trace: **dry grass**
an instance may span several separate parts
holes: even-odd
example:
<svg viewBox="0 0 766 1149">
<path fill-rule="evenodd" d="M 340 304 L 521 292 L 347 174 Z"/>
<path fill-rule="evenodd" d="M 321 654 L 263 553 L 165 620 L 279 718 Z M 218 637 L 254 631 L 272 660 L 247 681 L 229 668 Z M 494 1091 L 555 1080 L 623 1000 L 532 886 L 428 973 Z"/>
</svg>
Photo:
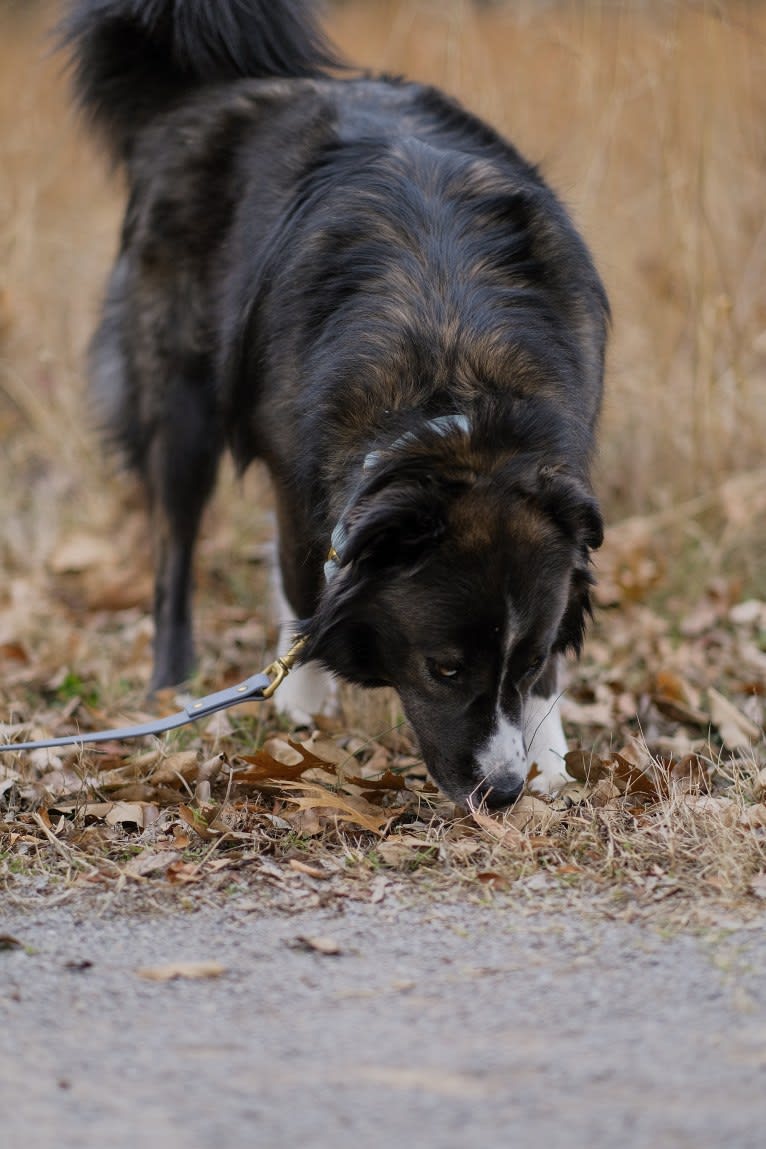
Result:
<svg viewBox="0 0 766 1149">
<path fill-rule="evenodd" d="M 761 464 L 766 423 L 766 227 L 766 10 L 758 4 L 670 2 L 562 2 L 544 5 L 528 0 L 505 6 L 477 6 L 465 0 L 442 3 L 392 1 L 342 6 L 336 22 L 342 43 L 357 58 L 445 85 L 508 135 L 543 170 L 573 210 L 593 248 L 609 289 L 615 316 L 608 405 L 604 424 L 602 486 L 613 508 L 624 511 L 658 505 L 715 485 L 730 470 Z"/>
<path fill-rule="evenodd" d="M 745 593 L 766 599 L 766 518 L 761 467 L 766 424 L 766 8 L 755 4 L 690 2 L 473 4 L 464 0 L 349 0 L 332 7 L 331 26 L 342 48 L 360 62 L 444 85 L 509 135 L 542 169 L 570 206 L 593 248 L 609 288 L 615 316 L 599 482 L 609 516 L 640 515 L 615 529 L 603 560 L 604 602 L 621 609 L 603 614 L 583 665 L 573 673 L 570 734 L 605 753 L 644 733 L 660 773 L 689 752 L 708 764 L 715 803 L 690 801 L 676 782 L 660 790 L 650 803 L 591 789 L 568 808 L 548 808 L 518 834 L 519 810 L 498 833 L 465 821 L 416 783 L 406 816 L 380 841 L 330 819 L 314 837 L 272 822 L 292 812 L 286 793 L 234 793 L 223 773 L 209 792 L 195 775 L 185 782 L 190 805 L 212 803 L 226 828 L 208 839 L 178 829 L 177 801 L 141 833 L 92 819 L 45 814 L 56 802 L 120 796 L 104 788 L 107 769 L 131 771 L 148 802 L 157 765 L 138 767 L 142 752 L 115 751 L 111 764 L 92 758 L 22 763 L 17 783 L 5 789 L 5 872 L 57 865 L 80 880 L 125 881 L 134 851 L 179 853 L 179 881 L 230 880 L 232 868 L 280 863 L 289 885 L 359 880 L 366 887 L 387 873 L 487 896 L 502 889 L 581 888 L 648 903 L 687 901 L 696 893 L 740 898 L 764 866 L 764 828 L 748 824 L 761 801 L 755 780 L 766 762 L 762 738 L 732 766 L 714 726 L 704 729 L 710 687 L 721 689 L 760 726 L 766 692 L 766 627 L 730 618 Z M 108 473 L 82 411 L 82 358 L 119 228 L 123 191 L 72 121 L 57 62 L 45 57 L 50 6 L 28 4 L 0 14 L 0 569 L 0 716 L 50 727 L 72 719 L 106 726 L 119 708 L 139 708 L 148 670 L 146 540 L 131 489 Z M 263 476 L 250 475 L 236 500 L 231 476 L 209 522 L 202 557 L 200 690 L 243 676 L 266 659 L 275 635 L 261 609 L 268 579 L 255 551 L 271 530 Z M 380 737 L 364 751 L 347 730 L 337 732 L 362 768 L 372 759 L 406 770 L 413 751 L 402 732 Z M 397 703 L 385 697 L 349 701 L 347 726 L 367 735 L 398 726 Z M 216 735 L 233 760 L 277 728 L 267 711 Z M 656 682 L 671 675 L 703 727 L 659 714 Z M 184 736 L 201 769 L 218 745 L 205 731 Z M 330 874 L 317 879 L 289 865 L 307 861 Z"/>
</svg>

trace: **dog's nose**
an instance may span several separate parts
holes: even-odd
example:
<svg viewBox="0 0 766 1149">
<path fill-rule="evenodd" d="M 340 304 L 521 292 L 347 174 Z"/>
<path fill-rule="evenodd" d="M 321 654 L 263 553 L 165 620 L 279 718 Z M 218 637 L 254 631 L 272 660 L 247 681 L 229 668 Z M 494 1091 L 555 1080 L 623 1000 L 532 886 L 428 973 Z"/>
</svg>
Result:
<svg viewBox="0 0 766 1149">
<path fill-rule="evenodd" d="M 524 786 L 524 779 L 515 774 L 510 774 L 507 776 L 490 779 L 484 779 L 478 784 L 473 793 L 474 801 L 478 804 L 483 801 L 489 809 L 495 810 L 510 806 L 519 798 Z"/>
</svg>

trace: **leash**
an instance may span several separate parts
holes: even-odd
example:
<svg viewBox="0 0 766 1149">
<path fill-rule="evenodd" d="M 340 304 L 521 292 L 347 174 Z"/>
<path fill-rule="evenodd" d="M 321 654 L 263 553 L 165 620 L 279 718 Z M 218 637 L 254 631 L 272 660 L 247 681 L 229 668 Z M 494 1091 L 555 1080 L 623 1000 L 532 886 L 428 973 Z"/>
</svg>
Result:
<svg viewBox="0 0 766 1149">
<path fill-rule="evenodd" d="M 120 740 L 162 733 L 185 725 L 245 701 L 262 701 L 270 699 L 294 665 L 307 640 L 305 636 L 300 636 L 285 655 L 280 656 L 263 671 L 232 687 L 210 694 L 191 702 L 182 710 L 166 718 L 132 726 L 82 734 L 70 735 L 47 740 L 0 745 L 0 753 L 6 753 L 101 742 L 115 739 Z"/>
</svg>

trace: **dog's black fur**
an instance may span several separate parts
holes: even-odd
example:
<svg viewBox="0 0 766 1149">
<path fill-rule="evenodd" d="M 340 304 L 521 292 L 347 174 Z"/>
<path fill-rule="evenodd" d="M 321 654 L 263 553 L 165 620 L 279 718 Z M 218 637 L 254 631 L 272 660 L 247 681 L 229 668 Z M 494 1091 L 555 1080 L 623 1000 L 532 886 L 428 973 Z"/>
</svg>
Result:
<svg viewBox="0 0 766 1149">
<path fill-rule="evenodd" d="M 601 543 L 601 520 L 589 483 L 589 464 L 600 402 L 608 306 L 590 256 L 561 205 L 534 168 L 494 131 L 435 89 L 394 79 L 347 78 L 302 2 L 285 0 L 75 0 L 63 24 L 80 101 L 128 172 L 129 198 L 121 245 L 91 356 L 92 385 L 110 434 L 147 483 L 158 539 L 154 686 L 180 681 L 192 668 L 190 570 L 198 524 L 226 445 L 242 468 L 259 457 L 271 471 L 278 509 L 280 562 L 287 599 L 310 637 L 305 657 L 356 683 L 397 687 L 434 777 L 459 800 L 477 791 L 498 805 L 513 799 L 523 780 L 515 763 L 488 782 L 475 757 L 500 717 L 519 726 L 528 693 L 553 694 L 557 654 L 580 647 L 589 606 L 589 550 Z M 340 521 L 345 542 L 328 582 L 322 574 L 331 534 Z M 443 431 L 431 420 L 455 412 L 467 416 L 471 426 Z"/>
</svg>

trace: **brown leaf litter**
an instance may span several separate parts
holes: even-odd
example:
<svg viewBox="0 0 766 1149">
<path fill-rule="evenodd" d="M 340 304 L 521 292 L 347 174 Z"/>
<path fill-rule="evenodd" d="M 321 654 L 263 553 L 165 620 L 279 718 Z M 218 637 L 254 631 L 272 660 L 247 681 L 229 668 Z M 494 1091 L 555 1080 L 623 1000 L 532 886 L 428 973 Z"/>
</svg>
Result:
<svg viewBox="0 0 766 1149">
<path fill-rule="evenodd" d="M 128 882 L 131 888 L 193 890 L 256 877 L 289 907 L 353 894 L 371 901 L 387 897 L 388 881 L 423 880 L 487 899 L 508 891 L 542 893 L 528 884 L 536 874 L 544 874 L 546 889 L 579 887 L 644 903 L 710 898 L 760 901 L 766 858 L 766 745 L 763 734 L 766 699 L 766 601 L 741 594 L 736 580 L 712 579 L 699 601 L 656 607 L 653 597 L 666 574 L 646 557 L 657 548 L 657 533 L 633 522 L 629 530 L 612 532 L 600 557 L 602 607 L 580 663 L 571 667 L 562 709 L 572 749 L 566 761 L 572 779 L 553 800 L 529 793 L 503 815 L 457 810 L 430 782 L 393 698 L 385 695 L 365 717 L 366 735 L 357 734 L 352 695 L 345 721 L 318 721 L 316 730 L 286 735 L 269 704 L 246 705 L 165 738 L 4 756 L 0 764 L 0 870 L 11 883 L 17 873 L 47 867 L 88 888 Z M 144 610 L 128 602 L 116 610 L 105 592 L 138 554 L 133 525 L 115 547 L 86 531 L 56 541 L 45 569 L 34 581 L 11 574 L 0 595 L 0 737 L 21 739 L 96 729 L 149 716 L 142 692 L 149 668 L 150 636 Z M 215 579 L 201 588 L 209 642 L 194 693 L 204 693 L 238 681 L 269 660 L 265 627 L 235 587 L 224 593 Z M 170 690 L 157 703 L 162 713 L 178 709 L 179 699 Z M 226 534 L 226 571 L 237 562 Z M 210 542 L 206 559 L 216 568 L 216 545 Z"/>
</svg>

